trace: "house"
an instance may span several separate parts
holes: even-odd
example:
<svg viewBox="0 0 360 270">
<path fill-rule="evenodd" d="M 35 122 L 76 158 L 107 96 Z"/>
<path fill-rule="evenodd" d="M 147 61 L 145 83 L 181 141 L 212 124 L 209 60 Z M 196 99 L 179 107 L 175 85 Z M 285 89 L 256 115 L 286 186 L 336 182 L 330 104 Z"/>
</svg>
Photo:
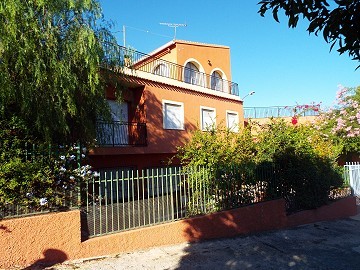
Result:
<svg viewBox="0 0 360 270">
<path fill-rule="evenodd" d="M 243 103 L 239 95 L 238 85 L 231 81 L 230 48 L 226 46 L 200 43 L 178 40 L 174 40 L 147 54 L 141 53 L 134 50 L 119 46 L 120 56 L 123 67 L 120 74 L 114 71 L 114 76 L 119 76 L 123 83 L 122 102 L 115 101 L 114 86 L 109 85 L 106 90 L 106 96 L 112 111 L 112 123 L 98 121 L 97 146 L 90 153 L 93 167 L 98 168 L 128 168 L 141 169 L 165 166 L 170 158 L 174 157 L 177 151 L 177 147 L 182 145 L 190 139 L 191 132 L 197 128 L 205 130 L 210 126 L 224 123 L 236 133 L 243 124 Z"/>
</svg>

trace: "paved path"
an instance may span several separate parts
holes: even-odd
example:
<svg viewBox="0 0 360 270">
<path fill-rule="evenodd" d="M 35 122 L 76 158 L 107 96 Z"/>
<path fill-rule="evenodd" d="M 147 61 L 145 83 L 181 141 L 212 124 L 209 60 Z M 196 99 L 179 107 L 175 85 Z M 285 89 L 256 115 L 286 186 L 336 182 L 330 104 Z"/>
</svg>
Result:
<svg viewBox="0 0 360 270">
<path fill-rule="evenodd" d="M 125 253 L 105 258 L 80 261 L 74 261 L 46 268 L 55 270 L 84 269 L 106 270 L 115 269 L 137 270 L 144 269 L 204 269 L 208 270 L 215 269 L 277 269 L 315 269 L 338 270 L 360 270 L 360 215 L 351 218 L 328 222 L 322 222 L 301 226 L 295 228 L 245 236 L 228 239 L 215 240 L 192 244 L 183 244 L 171 246 L 153 248 L 148 250 L 130 253 Z"/>
</svg>

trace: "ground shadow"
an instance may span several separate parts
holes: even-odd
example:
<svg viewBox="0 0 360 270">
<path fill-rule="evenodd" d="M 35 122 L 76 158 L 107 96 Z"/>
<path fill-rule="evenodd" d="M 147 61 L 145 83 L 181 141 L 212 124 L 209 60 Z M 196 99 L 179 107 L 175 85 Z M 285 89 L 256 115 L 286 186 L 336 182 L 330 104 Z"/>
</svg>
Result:
<svg viewBox="0 0 360 270">
<path fill-rule="evenodd" d="M 67 260 L 68 258 L 66 254 L 62 251 L 57 249 L 48 249 L 43 252 L 44 258 L 38 260 L 29 266 L 23 269 L 24 270 L 38 270 L 55 265 L 56 264 L 61 263 Z"/>
<path fill-rule="evenodd" d="M 323 222 L 301 226 L 290 229 L 249 234 L 235 237 L 201 241 L 188 244 L 181 253 L 184 254 L 179 261 L 178 265 L 175 269 L 183 270 L 194 269 L 344 269 L 354 269 L 360 264 L 360 258 L 356 249 L 359 245 L 358 229 L 359 221 L 348 219 L 337 221 Z M 189 219 L 189 230 L 184 232 L 201 239 L 214 229 L 214 235 L 219 227 L 212 227 L 212 220 L 209 220 L 209 226 L 200 226 Z M 220 225 L 231 231 L 237 229 L 235 225 L 224 222 Z"/>
</svg>

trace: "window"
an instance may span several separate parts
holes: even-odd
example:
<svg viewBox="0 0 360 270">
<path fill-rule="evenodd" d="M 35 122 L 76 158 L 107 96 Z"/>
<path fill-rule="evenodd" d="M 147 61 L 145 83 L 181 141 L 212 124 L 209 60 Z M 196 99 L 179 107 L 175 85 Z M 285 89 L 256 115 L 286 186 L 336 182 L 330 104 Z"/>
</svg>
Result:
<svg viewBox="0 0 360 270">
<path fill-rule="evenodd" d="M 216 123 L 216 113 L 214 108 L 202 107 L 200 109 L 201 116 L 200 114 L 201 120 L 201 129 L 204 130 L 208 130 L 212 128 Z"/>
<path fill-rule="evenodd" d="M 183 130 L 184 128 L 184 107 L 183 103 L 163 100 L 163 128 L 166 129 L 174 129 Z"/>
<path fill-rule="evenodd" d="M 170 74 L 169 69 L 165 64 L 161 63 L 162 64 L 157 65 L 154 70 L 153 73 L 156 75 L 158 75 L 166 77 L 170 77 Z"/>
<path fill-rule="evenodd" d="M 198 85 L 199 77 L 199 70 L 193 63 L 189 62 L 188 62 L 185 67 L 184 76 L 184 81 L 187 83 Z"/>
<path fill-rule="evenodd" d="M 226 114 L 227 128 L 234 132 L 239 132 L 239 117 L 237 112 L 229 111 L 227 111 Z"/>
<path fill-rule="evenodd" d="M 222 77 L 220 73 L 216 71 L 214 71 L 211 76 L 211 89 L 219 91 L 223 91 L 223 82 Z"/>
<path fill-rule="evenodd" d="M 112 100 L 107 100 L 111 111 L 111 122 L 104 122 L 101 118 L 97 125 L 97 140 L 100 145 L 111 145 L 116 146 L 129 145 L 128 115 L 128 105 L 126 102 L 120 103 L 116 101 Z"/>
</svg>

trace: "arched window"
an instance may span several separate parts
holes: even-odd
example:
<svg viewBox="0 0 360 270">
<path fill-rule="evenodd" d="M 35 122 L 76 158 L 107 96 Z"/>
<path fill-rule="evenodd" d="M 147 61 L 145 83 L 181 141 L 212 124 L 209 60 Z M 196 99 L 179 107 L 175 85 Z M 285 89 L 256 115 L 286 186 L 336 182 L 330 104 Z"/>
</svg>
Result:
<svg viewBox="0 0 360 270">
<path fill-rule="evenodd" d="M 184 80 L 187 84 L 188 83 L 196 85 L 199 85 L 199 70 L 195 64 L 191 62 L 188 62 L 185 67 L 184 76 Z"/>
<path fill-rule="evenodd" d="M 153 74 L 158 75 L 165 77 L 169 77 L 170 74 L 169 69 L 165 64 L 161 63 L 162 64 L 157 65 L 154 70 L 153 73 Z"/>
<path fill-rule="evenodd" d="M 223 91 L 223 81 L 222 77 L 220 73 L 216 71 L 214 71 L 211 76 L 211 89 L 224 92 Z"/>
</svg>

